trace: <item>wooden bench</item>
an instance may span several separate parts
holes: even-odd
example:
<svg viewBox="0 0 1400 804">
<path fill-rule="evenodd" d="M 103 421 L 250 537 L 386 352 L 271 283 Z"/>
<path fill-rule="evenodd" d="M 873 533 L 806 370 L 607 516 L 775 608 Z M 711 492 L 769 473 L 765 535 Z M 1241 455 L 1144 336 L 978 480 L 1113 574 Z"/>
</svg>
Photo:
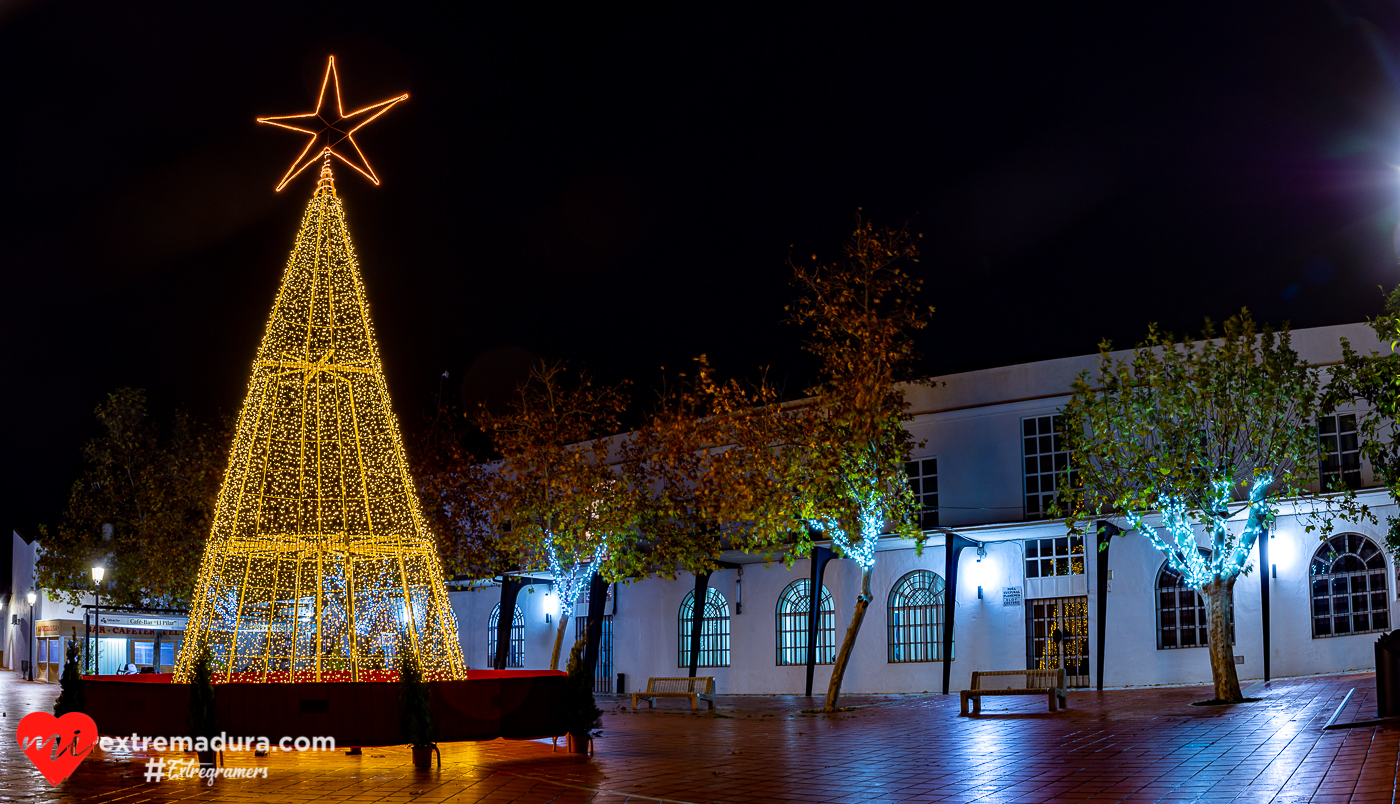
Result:
<svg viewBox="0 0 1400 804">
<path fill-rule="evenodd" d="M 706 702 L 710 710 L 714 709 L 713 693 L 714 677 L 653 677 L 648 680 L 646 693 L 633 693 L 632 700 L 634 711 L 637 707 L 639 700 L 647 701 L 650 708 L 654 708 L 655 699 L 664 697 L 678 697 L 689 698 L 693 711 L 698 710 L 698 701 L 702 700 Z"/>
<path fill-rule="evenodd" d="M 1063 669 L 996 671 L 972 672 L 971 689 L 961 691 L 960 715 L 968 715 L 968 701 L 973 701 L 972 714 L 980 714 L 981 697 L 985 695 L 1047 695 L 1050 712 L 1057 712 L 1057 699 L 1060 708 L 1069 709 Z M 1021 677 L 1024 681 L 1024 687 L 983 687 L 983 680 L 991 677 Z"/>
</svg>

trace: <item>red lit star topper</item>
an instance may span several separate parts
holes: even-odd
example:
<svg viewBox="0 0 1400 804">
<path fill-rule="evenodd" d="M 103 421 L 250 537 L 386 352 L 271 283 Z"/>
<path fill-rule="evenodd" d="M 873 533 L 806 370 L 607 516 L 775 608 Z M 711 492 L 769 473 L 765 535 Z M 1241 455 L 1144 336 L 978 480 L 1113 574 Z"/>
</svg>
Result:
<svg viewBox="0 0 1400 804">
<path fill-rule="evenodd" d="M 343 109 L 334 56 L 330 56 L 315 111 L 302 114 L 257 118 L 257 122 L 269 124 L 310 135 L 309 141 L 277 186 L 275 191 L 280 191 L 294 178 L 319 159 L 333 155 L 363 175 L 377 186 L 380 182 L 354 138 L 353 134 L 409 97 L 405 94 L 347 113 Z M 334 85 L 335 109 L 328 109 L 326 102 L 327 87 Z M 344 154 L 337 147 L 349 152 Z"/>
</svg>

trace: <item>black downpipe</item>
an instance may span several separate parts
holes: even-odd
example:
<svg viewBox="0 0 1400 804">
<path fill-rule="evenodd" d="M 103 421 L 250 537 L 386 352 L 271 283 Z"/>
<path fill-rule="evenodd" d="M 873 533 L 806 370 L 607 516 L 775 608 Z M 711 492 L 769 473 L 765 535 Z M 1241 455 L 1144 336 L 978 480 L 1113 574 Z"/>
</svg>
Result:
<svg viewBox="0 0 1400 804">
<path fill-rule="evenodd" d="M 946 539 L 945 550 L 945 586 L 943 648 L 943 671 L 942 688 L 945 695 L 949 693 L 954 635 L 954 621 L 956 609 L 956 600 L 958 569 L 958 557 L 962 550 L 968 547 L 976 547 L 977 543 L 951 531 L 943 530 Z"/>
<path fill-rule="evenodd" d="M 509 655 L 513 618 L 519 592 L 527 583 L 517 576 L 508 576 L 502 579 L 500 607 L 497 626 L 495 660 L 492 668 L 499 670 L 506 669 Z"/>
<path fill-rule="evenodd" d="M 809 605 L 809 619 L 807 643 L 805 696 L 811 698 L 813 689 L 819 617 L 820 592 L 824 582 L 824 573 L 827 562 L 836 557 L 832 550 L 822 547 L 813 547 L 811 555 L 811 581 Z"/>
<path fill-rule="evenodd" d="M 1260 546 L 1262 638 L 1263 642 L 1263 678 L 1266 683 L 1270 680 L 1271 631 L 1270 602 L 1270 592 L 1272 567 L 1270 563 L 1268 551 L 1270 539 L 1272 535 L 1272 527 L 1269 527 L 1259 541 Z"/>
<path fill-rule="evenodd" d="M 1097 687 L 1099 691 L 1103 691 L 1106 641 L 1106 623 L 1109 567 L 1109 549 L 1113 537 L 1122 533 L 1121 529 L 1111 523 L 1099 521 L 1096 528 L 1096 539 L 1098 543 L 1096 566 L 1097 606 L 1097 649 L 1096 653 Z"/>
<path fill-rule="evenodd" d="M 586 631 L 586 642 L 583 659 L 587 678 L 595 678 L 596 668 L 605 611 L 608 583 L 599 573 L 593 573 L 590 582 L 588 615 Z"/>
<path fill-rule="evenodd" d="M 698 658 L 701 642 L 703 617 L 707 599 L 708 582 L 710 575 L 709 571 L 696 574 L 695 581 L 690 642 L 690 654 L 689 677 L 693 678 L 697 676 Z"/>
</svg>

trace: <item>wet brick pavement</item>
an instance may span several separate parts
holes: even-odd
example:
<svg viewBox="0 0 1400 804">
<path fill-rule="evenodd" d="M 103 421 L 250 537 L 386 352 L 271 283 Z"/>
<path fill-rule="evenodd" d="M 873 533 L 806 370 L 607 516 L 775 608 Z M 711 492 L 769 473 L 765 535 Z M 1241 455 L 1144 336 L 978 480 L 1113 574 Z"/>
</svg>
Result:
<svg viewBox="0 0 1400 804">
<path fill-rule="evenodd" d="M 957 696 L 850 697 L 843 702 L 857 709 L 834 716 L 801 714 L 813 701 L 796 697 L 721 697 L 716 714 L 691 715 L 684 701 L 664 701 L 655 711 L 624 712 L 616 699 L 604 699 L 605 729 L 592 759 L 553 751 L 548 741 L 445 744 L 441 771 L 414 772 L 406 748 L 366 748 L 359 758 L 333 753 L 228 754 L 227 765 L 267 767 L 267 779 L 221 779 L 212 788 L 197 780 L 145 782 L 147 759 L 183 760 L 174 752 L 94 752 L 67 781 L 51 788 L 16 745 L 15 728 L 23 713 L 51 706 L 57 687 L 21 682 L 16 674 L 0 671 L 0 802 L 107 802 L 114 804 L 193 801 L 410 803 L 415 802 L 608 802 L 976 802 L 983 804 L 1054 802 L 1387 802 L 1395 800 L 1400 726 L 1370 726 L 1324 732 L 1323 727 L 1351 688 L 1357 691 L 1338 722 L 1364 719 L 1374 713 L 1371 674 L 1282 680 L 1252 689 L 1261 702 L 1231 707 L 1191 707 L 1190 702 L 1210 696 L 1208 687 L 1072 692 L 1070 711 L 1051 715 L 1039 698 L 989 698 L 979 718 L 957 718 Z"/>
</svg>

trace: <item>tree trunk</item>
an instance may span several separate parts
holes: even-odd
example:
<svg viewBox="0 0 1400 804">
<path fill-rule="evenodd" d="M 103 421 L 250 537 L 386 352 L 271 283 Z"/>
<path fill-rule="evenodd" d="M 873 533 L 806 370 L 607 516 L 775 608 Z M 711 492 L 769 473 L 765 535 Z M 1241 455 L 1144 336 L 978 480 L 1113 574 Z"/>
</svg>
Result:
<svg viewBox="0 0 1400 804">
<path fill-rule="evenodd" d="M 1208 622 L 1209 652 L 1216 700 L 1225 702 L 1238 703 L 1244 700 L 1238 680 L 1228 624 L 1228 614 L 1236 577 L 1214 581 L 1203 586 L 1200 593 L 1205 597 Z"/>
<path fill-rule="evenodd" d="M 565 634 L 569 619 L 571 619 L 568 615 L 561 612 L 555 616 L 559 621 L 551 657 L 550 670 L 558 670 L 558 663 Z"/>
<path fill-rule="evenodd" d="M 837 711 L 840 692 L 844 674 L 865 615 L 871 600 L 870 580 L 872 567 L 864 567 L 862 571 L 862 581 L 861 594 L 857 599 L 852 617 L 843 642 L 834 664 L 823 711 L 828 713 Z"/>
</svg>

